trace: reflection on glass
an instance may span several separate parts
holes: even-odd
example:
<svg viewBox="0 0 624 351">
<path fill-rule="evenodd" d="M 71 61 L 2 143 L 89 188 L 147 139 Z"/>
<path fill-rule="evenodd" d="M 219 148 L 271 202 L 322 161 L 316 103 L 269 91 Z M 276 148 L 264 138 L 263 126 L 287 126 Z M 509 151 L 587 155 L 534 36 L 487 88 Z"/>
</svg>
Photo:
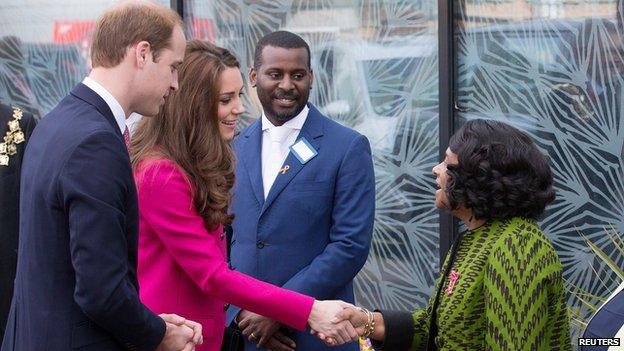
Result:
<svg viewBox="0 0 624 351">
<path fill-rule="evenodd" d="M 529 132 L 550 157 L 557 189 L 557 200 L 550 207 L 541 224 L 555 245 L 564 266 L 564 277 L 571 292 L 584 291 L 597 296 L 604 296 L 617 285 L 617 279 L 602 260 L 589 250 L 583 236 L 608 254 L 619 267 L 624 266 L 624 257 L 619 256 L 608 233 L 614 233 L 621 238 L 624 234 L 624 198 L 623 123 L 621 110 L 624 57 L 621 1 L 582 1 L 542 0 L 538 1 L 456 1 L 459 26 L 457 36 L 456 104 L 460 123 L 470 118 L 488 118 L 506 121 Z M 578 298 L 579 294 L 569 293 L 569 306 L 584 320 L 590 312 Z M 583 327 L 580 323 L 573 323 L 573 335 Z"/>
<path fill-rule="evenodd" d="M 89 49 L 95 20 L 104 10 L 117 1 L 111 0 L 90 0 L 74 2 L 70 5 L 51 0 L 26 1 L 16 0 L 3 0 L 0 4 L 0 68 L 0 99 L 1 103 L 19 106 L 38 117 L 45 115 L 70 91 L 73 86 L 82 80 L 89 70 Z M 170 0 L 156 0 L 162 4 L 169 7 Z"/>
<path fill-rule="evenodd" d="M 187 30 L 194 37 L 212 41 L 233 51 L 240 60 L 244 69 L 252 65 L 254 46 L 263 35 L 278 29 L 290 30 L 302 36 L 311 46 L 314 83 L 309 99 L 326 115 L 363 133 L 371 142 L 375 162 L 377 197 L 373 247 L 368 261 L 355 282 L 357 303 L 367 306 L 407 309 L 424 306 L 431 291 L 438 269 L 438 214 L 433 205 L 434 182 L 430 172 L 437 159 L 438 144 L 437 2 L 404 0 L 346 1 L 249 1 L 219 0 L 210 2 L 193 0 L 185 3 Z M 251 87 L 246 104 L 247 116 L 244 125 L 260 115 L 260 109 Z"/>
</svg>

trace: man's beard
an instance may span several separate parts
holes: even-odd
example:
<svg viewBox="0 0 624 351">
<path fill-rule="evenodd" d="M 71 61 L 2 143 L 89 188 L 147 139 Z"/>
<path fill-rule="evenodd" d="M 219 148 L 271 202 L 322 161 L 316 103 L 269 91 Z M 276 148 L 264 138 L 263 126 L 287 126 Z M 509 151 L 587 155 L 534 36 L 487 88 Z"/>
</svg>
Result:
<svg viewBox="0 0 624 351">
<path fill-rule="evenodd" d="M 296 116 L 302 111 L 305 106 L 305 104 L 304 104 L 300 106 L 296 106 L 296 109 L 292 112 L 285 111 L 280 113 L 276 111 L 270 111 L 273 113 L 271 113 L 275 119 L 281 122 L 286 122 L 290 120 Z"/>
<path fill-rule="evenodd" d="M 268 99 L 268 104 L 262 106 L 264 107 L 266 113 L 279 122 L 284 123 L 290 120 L 299 114 L 304 108 L 307 103 L 307 96 L 305 102 L 300 105 L 294 105 L 294 110 L 277 112 L 273 109 L 273 105 L 274 99 L 287 99 L 295 101 L 296 104 L 299 103 L 298 99 L 303 97 L 295 91 L 286 92 L 286 91 L 279 89 L 275 91 L 275 93 L 270 95 L 263 93 L 264 97 Z"/>
</svg>

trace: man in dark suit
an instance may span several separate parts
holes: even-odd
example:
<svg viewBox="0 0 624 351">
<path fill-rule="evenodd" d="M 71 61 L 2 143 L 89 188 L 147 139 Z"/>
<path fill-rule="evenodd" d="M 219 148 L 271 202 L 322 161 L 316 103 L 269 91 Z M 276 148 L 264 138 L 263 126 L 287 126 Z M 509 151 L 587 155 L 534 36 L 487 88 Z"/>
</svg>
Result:
<svg viewBox="0 0 624 351">
<path fill-rule="evenodd" d="M 233 237 L 231 247 L 231 263 L 233 268 L 268 282 L 321 299 L 333 299 L 354 302 L 352 281 L 367 259 L 372 233 L 375 202 L 374 174 L 369 142 L 364 136 L 327 118 L 307 101 L 313 78 L 308 44 L 301 38 L 291 32 L 280 31 L 269 34 L 260 40 L 255 52 L 254 65 L 250 72 L 250 81 L 256 88 L 263 110 L 263 115 L 239 134 L 234 143 L 237 156 L 236 180 L 232 210 L 236 215 L 233 225 Z M 237 321 L 247 339 L 246 350 L 255 350 L 256 343 L 273 350 L 286 348 L 290 341 L 277 331 L 281 325 L 266 318 L 231 306 L 228 311 L 229 321 Z M 296 350 L 309 351 L 327 350 L 326 346 L 311 334 L 283 330 L 296 344 Z M 357 343 L 350 343 L 333 350 L 358 350 Z"/>
<path fill-rule="evenodd" d="M 0 104 L 0 224 L 0 272 L 0 340 L 4 334 L 5 327 L 13 292 L 13 284 L 15 276 L 19 227 L 19 200 L 21 165 L 25 147 L 36 124 L 36 121 L 31 114 L 26 113 L 20 108 Z"/>
<path fill-rule="evenodd" d="M 126 2 L 106 11 L 97 22 L 91 52 L 93 69 L 87 77 L 45 117 L 41 119 L 26 149 L 22 166 L 20 205 L 20 236 L 14 294 L 1 351 L 72 350 L 191 350 L 201 339 L 201 326 L 174 315 L 156 315 L 140 302 L 136 275 L 138 218 L 136 190 L 127 149 L 128 135 L 125 119 L 133 112 L 154 116 L 170 91 L 178 88 L 177 69 L 184 56 L 185 44 L 182 21 L 176 13 L 162 6 L 144 2 Z"/>
</svg>

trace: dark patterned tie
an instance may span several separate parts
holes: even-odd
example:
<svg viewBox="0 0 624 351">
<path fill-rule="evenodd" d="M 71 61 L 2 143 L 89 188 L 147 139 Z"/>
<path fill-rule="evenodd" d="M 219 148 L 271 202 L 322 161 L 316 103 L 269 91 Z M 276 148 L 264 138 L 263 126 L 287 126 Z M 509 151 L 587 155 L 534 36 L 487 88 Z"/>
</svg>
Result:
<svg viewBox="0 0 624 351">
<path fill-rule="evenodd" d="M 126 125 L 126 127 L 123 134 L 125 144 L 128 150 L 130 149 L 130 135 L 128 127 Z"/>
</svg>

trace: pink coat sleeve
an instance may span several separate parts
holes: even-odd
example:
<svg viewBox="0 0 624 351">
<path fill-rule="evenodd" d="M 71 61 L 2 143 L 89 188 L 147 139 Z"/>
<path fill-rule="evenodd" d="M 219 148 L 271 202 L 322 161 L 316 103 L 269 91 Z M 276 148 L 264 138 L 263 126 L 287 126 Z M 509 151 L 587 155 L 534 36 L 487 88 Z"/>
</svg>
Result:
<svg viewBox="0 0 624 351">
<path fill-rule="evenodd" d="M 193 206 L 191 194 L 191 186 L 178 166 L 167 160 L 143 163 L 142 178 L 136 183 L 140 185 L 139 193 L 139 203 L 141 214 L 157 234 L 173 258 L 182 268 L 189 278 L 207 294 L 219 300 L 233 304 L 283 323 L 299 330 L 305 329 L 314 299 L 305 295 L 277 287 L 232 270 L 228 268 L 225 257 L 219 247 L 220 233 L 209 232 L 205 227 L 202 219 Z"/>
</svg>

